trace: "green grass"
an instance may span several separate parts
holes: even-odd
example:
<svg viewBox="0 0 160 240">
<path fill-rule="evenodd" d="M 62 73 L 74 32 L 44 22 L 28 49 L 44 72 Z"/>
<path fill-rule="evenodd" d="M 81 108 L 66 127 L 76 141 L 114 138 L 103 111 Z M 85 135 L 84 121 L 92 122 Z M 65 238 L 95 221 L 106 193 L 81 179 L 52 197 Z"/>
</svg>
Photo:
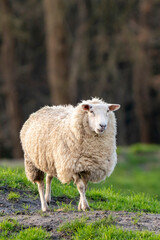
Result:
<svg viewBox="0 0 160 240">
<path fill-rule="evenodd" d="M 122 229 L 117 227 L 113 225 L 114 223 L 111 216 L 110 218 L 105 218 L 96 222 L 88 224 L 86 219 L 77 219 L 74 221 L 69 223 L 69 222 L 65 223 L 64 225 L 60 226 L 58 230 L 59 232 L 63 232 L 67 235 L 71 237 L 71 239 L 76 240 L 94 240 L 92 239 L 101 240 L 130 240 L 159 240 L 160 238 L 160 234 L 158 235 L 154 234 L 153 232 L 145 231 L 131 231 Z"/>
<path fill-rule="evenodd" d="M 23 203 L 22 207 L 26 210 L 28 210 L 30 207 L 30 205 L 28 204 Z"/>
<path fill-rule="evenodd" d="M 45 240 L 50 239 L 50 234 L 46 232 L 48 231 L 44 230 L 40 227 L 41 228 L 34 227 L 30 227 L 30 228 L 23 230 L 22 230 L 16 235 L 15 240 L 25 240 L 23 239 L 28 240 Z"/>
<path fill-rule="evenodd" d="M 21 225 L 16 221 L 18 220 L 10 219 L 5 219 L 7 220 L 3 220 L 0 224 L 0 240 L 25 240 L 39 240 L 50 239 L 50 234 L 46 232 L 48 231 L 42 229 L 41 227 L 39 228 L 35 227 L 31 227 L 26 229 L 24 229 L 23 225 Z"/>
<path fill-rule="evenodd" d="M 57 201 L 58 208 L 54 209 L 54 211 L 58 211 L 60 209 L 64 211 L 65 212 L 74 211 L 75 209 L 72 204 L 72 202 L 71 202 L 68 204 L 61 202 L 61 203 Z"/>
<path fill-rule="evenodd" d="M 10 200 L 16 201 L 17 200 L 20 198 L 20 194 L 15 192 L 13 192 L 11 191 L 8 195 L 7 199 Z"/>
<path fill-rule="evenodd" d="M 149 144 L 138 143 L 125 147 L 118 147 L 117 150 L 118 154 L 119 154 L 125 151 L 132 153 L 149 153 L 160 152 L 160 145 L 156 144 Z"/>
<path fill-rule="evenodd" d="M 11 188 L 25 189 L 27 188 L 31 189 L 34 193 L 38 193 L 37 186 L 28 181 L 25 175 L 24 168 L 21 167 L 17 168 L 4 167 L 0 166 L 0 186 L 7 186 Z"/>
<path fill-rule="evenodd" d="M 150 195 L 154 197 L 157 196 L 160 201 L 160 193 L 159 188 L 160 176 L 159 171 L 160 173 L 160 153 L 151 153 L 153 154 L 145 153 L 137 154 L 132 154 L 129 152 L 125 153 L 122 153 L 119 157 L 119 161 L 113 173 L 110 178 L 107 179 L 105 183 L 101 183 L 100 185 L 97 185 L 98 188 L 105 185 L 106 187 L 112 185 L 113 187 L 116 191 L 120 189 L 123 193 L 128 195 L 130 191 L 131 192 L 142 192 Z"/>
<path fill-rule="evenodd" d="M 89 183 L 87 193 L 86 193 L 91 209 L 121 211 L 137 212 L 136 216 L 132 220 L 133 224 L 138 224 L 139 218 L 138 216 L 143 212 L 158 213 L 160 214 L 160 193 L 159 189 L 160 175 L 160 145 L 152 145 L 136 144 L 129 147 L 118 147 L 118 163 L 111 177 L 100 183 L 96 184 Z M 122 230 L 114 225 L 114 220 L 111 215 L 109 218 L 98 221 L 88 224 L 86 219 L 79 219 L 61 226 L 58 231 L 62 231 L 72 239 L 85 239 L 89 240 L 94 239 L 110 239 L 119 240 L 138 239 L 153 240 L 160 239 L 160 235 L 156 235 L 152 232 L 142 231 L 143 232 Z M 25 195 L 33 199 L 39 198 L 38 193 L 37 186 L 28 181 L 25 175 L 24 168 L 20 167 L 18 168 L 0 167 L 0 186 L 8 186 L 12 191 L 8 195 L 8 200 L 15 200 L 20 197 L 19 193 L 16 193 L 16 189 L 30 190 Z M 41 228 L 28 228 L 26 229 L 14 220 L 4 220 L 0 225 L 0 240 L 12 239 L 17 240 L 25 239 L 34 240 L 49 239 L 50 237 L 46 231 Z M 74 184 L 64 185 L 60 183 L 57 179 L 54 179 L 52 183 L 52 197 L 65 196 L 73 200 L 77 199 L 77 207 L 78 205 L 79 194 Z M 74 210 L 72 204 L 58 203 L 59 207 L 66 211 L 70 211 Z M 29 208 L 29 205 L 22 205 L 27 212 Z"/>
<path fill-rule="evenodd" d="M 7 232 L 5 233 L 7 233 L 14 230 L 16 228 L 14 227 L 19 227 L 19 224 L 16 220 L 12 219 L 13 220 L 9 219 L 5 219 L 7 220 L 3 220 L 0 224 L 0 230 L 5 231 Z"/>
<path fill-rule="evenodd" d="M 134 144 L 128 147 L 128 151 L 132 153 L 153 153 L 159 151 L 160 153 L 160 145 L 154 144 L 147 144 L 137 143 L 135 144 Z"/>
<path fill-rule="evenodd" d="M 157 199 L 153 198 L 150 196 L 143 193 L 130 193 L 127 195 L 119 191 L 116 191 L 111 188 L 105 189 L 107 188 L 104 188 L 99 190 L 91 189 L 91 190 L 87 192 L 87 196 L 93 199 L 91 202 L 89 199 L 90 204 L 89 205 L 94 209 L 102 210 L 123 211 L 135 212 L 138 211 L 148 212 L 155 213 L 160 213 L 160 203 Z"/>
<path fill-rule="evenodd" d="M 89 183 L 88 189 L 86 194 L 92 209 L 107 210 L 113 210 L 117 211 L 121 210 L 128 211 L 141 211 L 155 213 L 160 213 L 160 193 L 159 189 L 160 175 L 160 158 L 159 145 L 143 145 L 137 144 L 126 148 L 119 148 L 118 152 L 120 152 L 118 158 L 118 163 L 112 175 L 103 182 L 96 184 Z M 33 197 L 37 197 L 38 192 L 36 184 L 35 185 L 28 181 L 25 175 L 23 168 L 15 168 L 17 169 L 0 167 L 0 186 L 6 185 L 12 188 L 27 189 L 33 193 Z M 52 196 L 66 196 L 69 198 L 78 200 L 79 194 L 74 184 L 64 185 L 60 183 L 57 179 L 54 179 L 52 183 Z M 62 206 L 67 210 L 73 210 L 71 205 L 67 206 Z"/>
</svg>

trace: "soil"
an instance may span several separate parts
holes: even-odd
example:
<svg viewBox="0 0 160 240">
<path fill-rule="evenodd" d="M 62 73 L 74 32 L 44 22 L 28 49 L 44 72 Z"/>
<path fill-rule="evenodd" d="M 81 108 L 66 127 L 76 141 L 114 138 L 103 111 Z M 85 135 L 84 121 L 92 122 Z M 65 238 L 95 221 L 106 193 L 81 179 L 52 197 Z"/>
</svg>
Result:
<svg viewBox="0 0 160 240">
<path fill-rule="evenodd" d="M 0 222 L 6 218 L 13 218 L 18 220 L 20 224 L 22 224 L 27 227 L 32 226 L 41 226 L 52 234 L 52 239 L 62 239 L 60 238 L 68 239 L 68 236 L 64 235 L 66 233 L 58 233 L 56 230 L 60 225 L 68 221 L 71 221 L 77 218 L 86 217 L 88 218 L 87 222 L 93 222 L 103 218 L 107 217 L 111 214 L 115 220 L 115 225 L 122 228 L 132 230 L 146 230 L 153 231 L 156 233 L 160 233 L 160 214 L 151 214 L 147 213 L 139 214 L 140 213 L 123 212 L 100 211 L 94 210 L 96 211 L 81 212 L 77 211 L 77 203 L 78 199 L 73 200 L 66 197 L 57 197 L 52 199 L 51 204 L 51 209 L 46 213 L 42 213 L 40 210 L 40 203 L 39 196 L 33 195 L 33 193 L 29 191 L 8 188 L 7 186 L 2 186 L 4 187 L 0 187 Z M 8 195 L 11 191 L 20 193 L 20 197 L 17 201 L 8 200 Z M 75 211 L 65 211 L 60 207 L 62 203 L 71 203 Z"/>
</svg>

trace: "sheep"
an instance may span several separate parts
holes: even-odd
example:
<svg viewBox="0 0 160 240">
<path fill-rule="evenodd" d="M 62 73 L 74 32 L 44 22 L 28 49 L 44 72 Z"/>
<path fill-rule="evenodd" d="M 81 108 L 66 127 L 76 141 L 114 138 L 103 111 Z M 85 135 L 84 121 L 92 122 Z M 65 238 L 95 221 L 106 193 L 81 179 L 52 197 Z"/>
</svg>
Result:
<svg viewBox="0 0 160 240">
<path fill-rule="evenodd" d="M 89 210 L 89 206 L 85 194 L 88 182 L 99 182 L 110 176 L 114 169 L 117 162 L 116 145 L 116 120 L 113 111 L 118 110 L 121 106 L 118 104 L 109 104 L 98 98 L 93 98 L 90 100 L 84 100 L 75 107 L 71 105 L 63 106 L 46 106 L 34 113 L 30 115 L 29 119 L 25 122 L 20 132 L 20 137 L 22 146 L 24 153 L 25 170 L 27 178 L 32 182 L 37 184 L 41 202 L 42 211 L 47 211 L 51 200 L 51 182 L 53 177 L 58 178 L 63 184 L 68 183 L 73 180 L 76 185 L 80 195 L 78 210 Z M 46 192 L 44 196 L 44 173 L 46 173 Z"/>
</svg>

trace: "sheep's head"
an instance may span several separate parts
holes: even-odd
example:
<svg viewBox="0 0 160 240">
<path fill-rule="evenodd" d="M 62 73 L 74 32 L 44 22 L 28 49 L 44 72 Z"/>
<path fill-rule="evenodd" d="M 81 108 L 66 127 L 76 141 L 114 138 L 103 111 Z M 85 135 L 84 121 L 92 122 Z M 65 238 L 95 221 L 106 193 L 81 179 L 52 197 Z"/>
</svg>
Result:
<svg viewBox="0 0 160 240">
<path fill-rule="evenodd" d="M 88 114 L 88 123 L 91 130 L 98 134 L 103 134 L 107 128 L 109 117 L 109 115 L 111 111 L 115 111 L 119 109 L 120 107 L 120 105 L 118 104 L 112 104 L 102 103 L 94 104 L 82 103 L 82 107 L 85 112 L 86 110 L 86 114 Z"/>
</svg>

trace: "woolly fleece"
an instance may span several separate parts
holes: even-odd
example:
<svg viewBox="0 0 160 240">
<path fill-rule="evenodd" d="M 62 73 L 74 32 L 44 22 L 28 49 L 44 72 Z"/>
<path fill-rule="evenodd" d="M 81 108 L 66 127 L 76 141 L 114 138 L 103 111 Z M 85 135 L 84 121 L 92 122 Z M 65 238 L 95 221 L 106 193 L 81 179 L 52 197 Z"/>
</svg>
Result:
<svg viewBox="0 0 160 240">
<path fill-rule="evenodd" d="M 75 107 L 70 105 L 64 106 L 51 106 L 53 107 L 46 106 L 31 115 L 27 121 L 24 124 L 20 133 L 21 142 L 25 154 L 25 158 L 32 163 L 31 166 L 43 172 L 56 177 L 63 183 L 69 183 L 73 178 L 74 174 L 87 173 L 89 182 L 98 182 L 103 180 L 112 173 L 117 162 L 116 145 L 116 120 L 113 112 L 109 112 L 109 120 L 107 128 L 104 134 L 99 135 L 92 131 L 91 130 L 88 124 L 88 113 L 82 109 L 82 103 L 95 104 L 107 104 L 103 101 L 95 98 L 87 101 L 83 101 Z M 34 181 L 31 175 L 34 169 L 26 168 L 26 174 L 29 179 L 34 182 Z"/>
</svg>

